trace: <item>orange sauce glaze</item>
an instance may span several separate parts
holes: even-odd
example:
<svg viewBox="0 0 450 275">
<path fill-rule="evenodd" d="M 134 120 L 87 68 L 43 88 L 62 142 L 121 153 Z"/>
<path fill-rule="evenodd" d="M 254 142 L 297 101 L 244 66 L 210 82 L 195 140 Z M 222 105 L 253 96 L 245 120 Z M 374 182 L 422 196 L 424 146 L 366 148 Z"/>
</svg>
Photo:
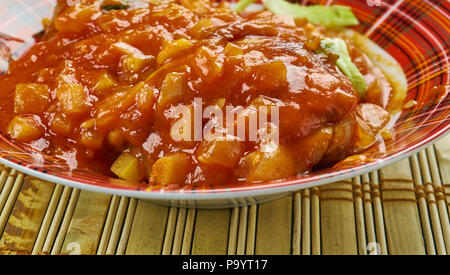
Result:
<svg viewBox="0 0 450 275">
<path fill-rule="evenodd" d="M 138 157 L 141 171 L 148 181 L 154 163 L 161 157 L 182 151 L 187 156 L 189 164 L 183 184 L 201 183 L 208 184 L 221 184 L 232 181 L 245 181 L 249 175 L 246 156 L 259 150 L 259 142 L 242 141 L 236 156 L 227 164 L 201 162 L 198 158 L 199 142 L 176 142 L 171 138 L 170 131 L 173 120 L 166 115 L 170 107 L 182 105 L 190 106 L 195 98 L 202 98 L 205 107 L 224 99 L 222 108 L 228 105 L 246 107 L 262 96 L 280 108 L 280 145 L 283 149 L 274 161 L 287 168 L 278 173 L 261 166 L 262 172 L 254 172 L 254 180 L 270 180 L 306 172 L 317 166 L 330 165 L 355 152 L 358 107 L 369 102 L 385 109 L 391 92 L 390 84 L 366 57 L 350 45 L 352 55 L 369 83 L 369 90 L 364 98 L 360 98 L 348 79 L 337 68 L 333 61 L 314 52 L 307 44 L 326 32 L 322 28 L 263 12 L 239 15 L 231 11 L 226 4 L 214 5 L 207 1 L 145 1 L 124 9 L 103 10 L 101 1 L 85 0 L 75 6 L 67 6 L 64 1 L 59 1 L 54 17 L 42 40 L 35 45 L 20 59 L 10 63 L 9 70 L 0 79 L 0 127 L 4 133 L 14 116 L 37 117 L 42 130 L 38 139 L 21 141 L 47 154 L 63 158 L 74 168 L 87 169 L 113 176 L 109 168 L 124 151 Z M 43 84 L 48 90 L 48 96 L 33 103 L 16 102 L 16 85 L 25 83 Z M 165 84 L 172 89 L 180 88 L 182 95 L 176 95 L 165 101 L 160 98 Z M 71 97 L 63 92 L 75 88 L 76 93 Z M 83 102 L 78 99 L 81 90 Z M 38 104 L 37 108 L 26 107 Z M 173 77 L 166 80 L 168 73 Z M 268 162 L 267 167 L 275 166 Z"/>
</svg>

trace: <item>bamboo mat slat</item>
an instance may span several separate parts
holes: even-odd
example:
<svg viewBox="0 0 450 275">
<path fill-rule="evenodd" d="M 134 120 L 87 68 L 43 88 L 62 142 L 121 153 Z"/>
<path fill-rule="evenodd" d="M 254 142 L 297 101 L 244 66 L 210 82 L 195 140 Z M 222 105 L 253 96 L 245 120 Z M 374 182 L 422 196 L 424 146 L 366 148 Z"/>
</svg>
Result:
<svg viewBox="0 0 450 275">
<path fill-rule="evenodd" d="M 199 255 L 212 254 L 219 255 L 225 255 L 227 254 L 230 211 L 229 209 L 217 210 L 204 210 L 202 209 L 197 211 L 194 232 L 192 243 L 192 255 Z"/>
<path fill-rule="evenodd" d="M 277 255 L 290 254 L 291 250 L 291 244 L 292 202 L 292 196 L 287 197 L 259 205 L 258 210 L 256 238 L 255 254 L 272 254 Z"/>
<path fill-rule="evenodd" d="M 135 254 L 192 255 L 217 254 L 241 255 L 292 254 L 296 255 L 333 254 L 414 254 L 445 255 L 450 253 L 450 135 L 433 145 L 409 158 L 368 174 L 323 186 L 299 191 L 291 195 L 261 204 L 220 210 L 188 209 L 156 205 L 142 200 L 83 191 L 42 181 L 22 174 L 12 169 L 0 165 L 0 254 L 83 254 L 114 255 Z"/>
<path fill-rule="evenodd" d="M 382 169 L 379 172 L 380 176 L 381 188 L 387 238 L 389 249 L 389 254 L 425 254 L 425 249 L 422 231 L 420 226 L 420 222 L 414 186 L 408 160 L 404 160 L 395 164 Z"/>
<path fill-rule="evenodd" d="M 65 235 L 61 250 L 55 252 L 59 254 L 70 254 L 72 251 L 71 247 L 75 244 L 80 247 L 82 254 L 95 254 L 100 240 L 103 227 L 108 211 L 109 205 L 110 207 L 111 196 L 92 192 L 81 191 L 72 216 L 69 227 Z"/>
<path fill-rule="evenodd" d="M 322 212 L 321 219 L 321 236 L 323 248 L 322 253 L 325 254 L 357 254 L 357 237 L 355 213 L 355 206 L 354 208 L 352 181 L 346 181 L 327 185 L 320 188 L 320 208 Z"/>
<path fill-rule="evenodd" d="M 27 176 L 23 184 L 12 211 L 8 218 L 2 237 L 0 241 L 2 249 L 0 253 L 11 254 L 31 254 L 34 244 L 39 232 L 40 227 L 50 200 L 55 185 L 51 183 L 41 181 Z"/>
<path fill-rule="evenodd" d="M 136 208 L 127 246 L 126 254 L 161 254 L 164 238 L 169 208 L 167 207 L 151 204 L 144 201 L 138 201 Z"/>
</svg>

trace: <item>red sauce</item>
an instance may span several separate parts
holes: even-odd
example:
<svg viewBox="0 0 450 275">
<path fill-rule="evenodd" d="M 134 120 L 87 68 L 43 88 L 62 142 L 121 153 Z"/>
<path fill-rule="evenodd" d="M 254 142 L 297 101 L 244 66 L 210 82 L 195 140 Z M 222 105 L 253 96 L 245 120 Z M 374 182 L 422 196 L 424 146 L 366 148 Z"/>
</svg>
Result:
<svg viewBox="0 0 450 275">
<path fill-rule="evenodd" d="M 134 181 L 151 180 L 164 184 L 182 184 L 199 183 L 216 184 L 239 180 L 251 182 L 278 179 L 309 171 L 318 166 L 330 165 L 372 143 L 377 132 L 387 121 L 385 108 L 390 97 L 391 85 L 366 57 L 355 49 L 351 53 L 370 85 L 366 97 L 360 98 L 348 78 L 339 71 L 334 62 L 313 51 L 309 45 L 316 36 L 326 34 L 323 29 L 265 12 L 240 15 L 233 12 L 224 4 L 217 6 L 207 1 L 147 1 L 132 7 L 113 7 L 118 9 L 105 10 L 104 1 L 85 0 L 75 6 L 67 6 L 66 1 L 59 1 L 52 22 L 40 42 L 35 45 L 20 59 L 10 63 L 8 72 L 0 78 L 0 128 L 14 138 L 47 154 L 66 159 L 72 168 L 88 169 L 112 176 L 111 167 L 115 163 L 126 179 Z M 279 109 L 279 145 L 264 153 L 260 141 L 174 141 L 172 129 L 177 119 L 170 116 L 170 110 L 178 106 L 192 107 L 196 98 L 201 98 L 204 106 L 216 105 L 225 112 L 226 106 L 241 106 L 245 108 L 262 105 Z M 365 109 L 379 114 L 376 129 L 361 114 Z"/>
</svg>

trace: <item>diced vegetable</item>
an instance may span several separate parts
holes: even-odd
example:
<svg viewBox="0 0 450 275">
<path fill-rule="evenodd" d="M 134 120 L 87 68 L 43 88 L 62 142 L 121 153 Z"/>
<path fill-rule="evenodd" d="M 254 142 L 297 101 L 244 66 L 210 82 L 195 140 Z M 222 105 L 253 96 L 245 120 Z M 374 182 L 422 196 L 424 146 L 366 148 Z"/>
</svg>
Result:
<svg viewBox="0 0 450 275">
<path fill-rule="evenodd" d="M 81 135 L 81 139 L 80 140 L 81 144 L 90 149 L 97 150 L 102 148 L 104 138 L 101 134 L 94 130 L 90 129 L 88 130 L 84 130 Z"/>
<path fill-rule="evenodd" d="M 362 74 L 353 62 L 349 54 L 346 44 L 344 40 L 340 38 L 327 38 L 321 41 L 321 47 L 325 52 L 335 54 L 339 56 L 336 62 L 337 65 L 341 70 L 351 81 L 354 87 L 359 93 L 362 96 L 364 96 L 367 90 L 367 85 L 364 78 Z"/>
<path fill-rule="evenodd" d="M 107 136 L 107 140 L 108 144 L 117 149 L 120 149 L 123 145 L 125 143 L 125 139 L 119 129 L 114 129 L 109 132 Z"/>
<path fill-rule="evenodd" d="M 217 140 L 209 141 L 203 140 L 199 146 L 197 153 L 198 160 L 202 163 L 212 165 L 219 165 L 225 167 L 234 167 L 239 161 L 243 152 L 241 143 L 237 140 L 215 139 Z"/>
<path fill-rule="evenodd" d="M 102 100 L 99 105 L 97 109 L 96 122 L 96 126 L 102 128 L 100 129 L 113 127 L 117 118 L 136 102 L 136 96 L 140 90 L 145 88 L 146 84 L 144 82 L 140 82 L 134 86 L 130 90 L 120 91 L 109 96 Z"/>
<path fill-rule="evenodd" d="M 171 42 L 164 45 L 160 53 L 158 54 L 157 59 L 157 63 L 160 64 L 164 63 L 168 59 L 176 56 L 191 48 L 193 46 L 192 42 L 186 39 L 182 38 L 181 39 L 175 40 Z"/>
<path fill-rule="evenodd" d="M 56 114 L 51 124 L 51 130 L 55 133 L 59 135 L 65 136 L 69 136 L 72 132 L 72 121 L 69 119 L 63 114 Z"/>
<path fill-rule="evenodd" d="M 80 124 L 81 128 L 87 129 L 92 128 L 96 127 L 95 126 L 95 122 L 96 123 L 95 119 L 89 119 Z"/>
<path fill-rule="evenodd" d="M 208 12 L 208 11 L 213 3 L 209 0 L 194 0 L 196 1 L 188 0 L 180 0 L 181 4 L 186 7 L 193 11 L 200 14 Z"/>
<path fill-rule="evenodd" d="M 152 59 L 148 57 L 132 56 L 127 56 L 123 58 L 121 62 L 122 68 L 125 72 L 130 73 L 134 73 L 138 72 L 142 70 L 151 63 Z"/>
<path fill-rule="evenodd" d="M 137 106 L 138 110 L 142 112 L 146 115 L 148 115 L 148 112 L 152 111 L 153 106 L 155 101 L 154 93 L 154 89 L 151 87 L 147 85 L 145 85 L 145 86 L 141 88 L 137 94 Z"/>
<path fill-rule="evenodd" d="M 328 164 L 340 160 L 345 157 L 347 153 L 350 146 L 355 129 L 355 122 L 353 117 L 342 120 L 334 125 L 333 126 L 333 136 L 330 142 L 326 152 L 321 162 L 321 163 Z"/>
<path fill-rule="evenodd" d="M 123 153 L 114 163 L 111 168 L 112 172 L 122 179 L 132 182 L 139 182 L 144 178 L 144 174 L 140 171 L 139 160 L 135 156 L 129 153 Z"/>
<path fill-rule="evenodd" d="M 382 129 L 381 129 L 379 133 L 381 136 L 385 141 L 390 140 L 393 138 L 393 134 L 390 129 L 384 128 Z"/>
<path fill-rule="evenodd" d="M 294 153 L 296 157 L 298 170 L 300 172 L 304 172 L 309 170 L 315 166 L 320 162 L 322 158 L 325 154 L 333 136 L 333 131 L 332 127 L 326 126 L 306 137 L 301 139 L 294 147 Z"/>
<path fill-rule="evenodd" d="M 317 5 L 307 6 L 296 4 L 283 0 L 261 0 L 266 8 L 275 14 L 280 15 L 291 15 L 295 18 L 306 18 L 310 22 L 317 25 L 321 25 L 328 28 L 348 26 L 355 26 L 360 23 L 353 13 L 351 8 L 347 6 L 336 5 L 328 6 Z"/>
<path fill-rule="evenodd" d="M 29 83 L 31 84 L 21 84 L 17 85 L 15 89 L 14 112 L 17 114 L 21 114 L 25 113 L 32 114 L 40 114 L 47 110 L 49 103 L 50 92 L 47 85 Z"/>
<path fill-rule="evenodd" d="M 283 86 L 288 84 L 287 79 L 287 69 L 283 61 L 279 60 L 274 60 L 274 61 L 256 66 L 252 68 L 252 74 L 257 82 L 253 85 L 257 89 L 270 89 Z"/>
<path fill-rule="evenodd" d="M 218 60 L 216 53 L 206 47 L 202 46 L 195 52 L 193 60 L 194 69 L 199 73 L 204 81 L 208 83 L 215 79 L 223 70 L 223 64 Z"/>
<path fill-rule="evenodd" d="M 124 72 L 129 73 L 135 73 L 140 71 L 144 69 L 145 67 L 150 65 L 154 59 L 154 57 L 150 55 L 145 55 L 142 51 L 137 48 L 132 46 L 127 43 L 123 42 L 118 42 L 114 44 L 112 49 L 120 52 L 120 54 L 124 54 L 121 60 L 121 66 Z"/>
<path fill-rule="evenodd" d="M 195 38 L 196 39 L 200 39 L 204 37 L 206 37 L 212 33 L 219 27 L 225 23 L 225 22 L 217 18 L 201 18 L 190 30 L 191 37 Z"/>
<path fill-rule="evenodd" d="M 17 116 L 12 119 L 7 127 L 7 131 L 10 136 L 20 142 L 29 142 L 34 141 L 42 137 L 44 134 L 45 129 L 42 125 L 41 120 L 37 115 L 33 115 L 31 116 Z"/>
<path fill-rule="evenodd" d="M 250 156 L 250 154 L 247 166 L 248 168 L 249 166 L 247 182 L 263 181 L 267 181 L 289 177 L 294 176 L 297 172 L 295 165 L 295 160 L 289 150 L 281 146 L 275 150 L 271 152 L 258 152 Z"/>
<path fill-rule="evenodd" d="M 159 159 L 155 162 L 152 168 L 151 179 L 156 182 L 163 185 L 182 184 L 186 181 L 186 178 L 188 173 L 189 163 L 187 155 L 183 153 L 176 153 L 171 155 L 166 156 Z"/>
<path fill-rule="evenodd" d="M 354 138 L 354 150 L 357 152 L 361 151 L 367 148 L 375 142 L 375 136 L 373 132 L 369 126 L 361 119 L 357 116 L 356 121 Z"/>
<path fill-rule="evenodd" d="M 106 72 L 102 74 L 101 74 L 97 81 L 97 82 L 93 88 L 93 91 L 97 92 L 101 92 L 100 93 L 109 89 L 115 85 L 116 83 L 114 79 L 107 73 Z"/>
<path fill-rule="evenodd" d="M 163 109 L 169 105 L 174 103 L 183 98 L 186 89 L 185 86 L 185 75 L 182 73 L 174 72 L 167 74 L 163 81 L 160 94 L 158 100 L 157 109 Z"/>
<path fill-rule="evenodd" d="M 81 32 L 89 27 L 90 23 L 94 20 L 101 11 L 95 5 L 83 6 L 78 5 L 74 5 L 69 7 L 63 12 L 54 18 L 53 24 L 57 30 L 63 32 Z"/>
<path fill-rule="evenodd" d="M 236 56 L 244 54 L 243 53 L 243 49 L 236 45 L 230 42 L 225 46 L 224 50 L 226 53 L 232 56 Z"/>
<path fill-rule="evenodd" d="M 63 83 L 56 91 L 56 95 L 58 100 L 61 104 L 62 110 L 66 115 L 72 116 L 83 115 L 89 111 L 87 104 L 87 95 L 85 91 L 83 86 L 79 84 Z"/>
</svg>

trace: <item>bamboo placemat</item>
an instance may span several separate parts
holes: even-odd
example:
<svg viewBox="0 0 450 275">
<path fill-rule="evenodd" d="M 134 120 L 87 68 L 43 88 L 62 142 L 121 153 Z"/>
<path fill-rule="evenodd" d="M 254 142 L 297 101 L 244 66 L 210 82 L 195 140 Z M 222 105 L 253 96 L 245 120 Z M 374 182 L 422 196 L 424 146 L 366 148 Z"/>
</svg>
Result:
<svg viewBox="0 0 450 275">
<path fill-rule="evenodd" d="M 227 254 L 231 255 L 276 254 L 450 254 L 450 134 L 444 139 L 408 159 L 369 174 L 317 188 L 307 189 L 277 200 L 262 204 L 238 208 L 217 210 L 181 209 L 156 205 L 140 200 L 83 191 L 46 182 L 27 176 L 7 167 L 0 167 L 0 254 L 197 254 Z"/>
</svg>

